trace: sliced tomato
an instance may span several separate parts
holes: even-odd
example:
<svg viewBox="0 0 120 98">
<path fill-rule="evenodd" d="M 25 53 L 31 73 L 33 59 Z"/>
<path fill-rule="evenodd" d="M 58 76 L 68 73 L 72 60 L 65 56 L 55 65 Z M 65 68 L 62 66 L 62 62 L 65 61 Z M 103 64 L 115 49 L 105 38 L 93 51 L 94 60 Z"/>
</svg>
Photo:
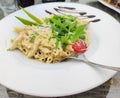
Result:
<svg viewBox="0 0 120 98">
<path fill-rule="evenodd" d="M 78 40 L 72 44 L 72 47 L 75 53 L 82 53 L 86 52 L 87 48 L 87 45 L 85 41 L 81 40 Z"/>
</svg>

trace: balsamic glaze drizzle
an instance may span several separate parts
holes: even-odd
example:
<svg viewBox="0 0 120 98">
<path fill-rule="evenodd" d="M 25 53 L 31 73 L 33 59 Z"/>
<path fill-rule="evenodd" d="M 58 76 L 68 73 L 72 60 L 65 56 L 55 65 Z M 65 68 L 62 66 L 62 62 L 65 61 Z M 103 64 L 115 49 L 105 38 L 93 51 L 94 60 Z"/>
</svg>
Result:
<svg viewBox="0 0 120 98">
<path fill-rule="evenodd" d="M 54 14 L 55 16 L 55 14 L 47 10 L 45 10 L 45 12 L 51 15 L 52 14 Z"/>
<path fill-rule="evenodd" d="M 81 12 L 78 14 L 83 15 L 88 14 L 85 12 Z"/>
<path fill-rule="evenodd" d="M 66 7 L 58 6 L 58 8 L 54 8 L 55 11 L 61 14 L 64 14 L 64 12 L 69 13 L 79 14 L 78 18 L 79 17 L 93 18 L 97 16 L 93 15 L 87 15 L 87 13 L 86 12 L 82 12 L 75 9 L 77 8 L 70 7 Z M 95 19 L 93 20 L 89 20 L 89 22 L 99 22 L 101 20 L 99 19 Z M 53 13 L 47 10 L 44 11 L 49 14 L 54 14 L 55 16 L 55 13 Z"/>
<path fill-rule="evenodd" d="M 84 17 L 93 18 L 97 16 L 94 15 L 87 15 Z"/>
<path fill-rule="evenodd" d="M 82 17 L 93 18 L 97 16 L 93 15 L 83 15 L 83 14 L 77 17 Z M 59 13 L 64 14 L 62 12 L 64 11 L 56 8 L 53 9 Z M 85 12 L 81 12 L 85 14 L 87 13 Z M 80 11 L 79 14 L 81 13 Z M 70 13 L 70 12 L 69 11 L 69 13 Z M 73 13 L 73 12 L 72 11 L 72 13 Z M 75 13 L 75 12 L 74 11 L 74 13 Z"/>
<path fill-rule="evenodd" d="M 58 6 L 58 8 L 68 9 L 71 10 L 75 10 L 77 8 L 70 7 L 66 7 Z"/>
<path fill-rule="evenodd" d="M 67 10 L 66 10 L 62 8 L 63 9 L 59 8 L 54 8 L 54 10 L 63 12 L 70 13 L 81 14 L 79 15 L 83 14 L 82 15 L 88 14 L 86 12 L 82 12 L 75 10 L 69 10 L 71 9 Z"/>
<path fill-rule="evenodd" d="M 89 21 L 91 22 L 99 22 L 101 20 L 99 19 L 95 19 L 93 20 Z"/>
<path fill-rule="evenodd" d="M 79 10 L 79 13 L 76 9 L 77 8 L 69 7 L 64 7 L 58 6 L 59 9 L 66 9 L 74 11 L 75 14 L 76 12 L 77 11 L 80 15 L 84 15 L 88 13 L 85 12 L 80 12 Z"/>
</svg>

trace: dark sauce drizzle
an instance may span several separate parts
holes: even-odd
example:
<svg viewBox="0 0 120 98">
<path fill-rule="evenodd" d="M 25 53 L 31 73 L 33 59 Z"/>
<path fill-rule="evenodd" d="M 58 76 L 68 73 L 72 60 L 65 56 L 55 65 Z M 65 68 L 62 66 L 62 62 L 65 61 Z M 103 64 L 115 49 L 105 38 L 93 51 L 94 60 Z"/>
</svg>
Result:
<svg viewBox="0 0 120 98">
<path fill-rule="evenodd" d="M 47 10 L 45 10 L 45 12 L 51 15 L 51 14 L 55 15 L 55 13 L 53 13 Z"/>
<path fill-rule="evenodd" d="M 77 17 L 82 17 L 93 18 L 97 16 L 93 15 L 83 15 L 87 13 L 86 12 L 77 12 L 79 14 L 81 15 Z M 56 8 L 53 9 L 59 13 L 64 14 L 62 12 L 72 13 L 76 13 L 76 12 L 69 12 L 71 11 L 67 12 L 67 11 Z M 82 15 L 80 14 L 82 13 Z"/>
<path fill-rule="evenodd" d="M 97 16 L 94 15 L 87 15 L 84 17 L 93 18 Z"/>
<path fill-rule="evenodd" d="M 63 8 L 62 9 L 74 10 L 75 12 L 76 8 L 70 7 L 64 7 L 58 6 L 59 9 Z M 80 15 L 84 15 L 88 13 L 85 12 L 79 12 Z"/>
<path fill-rule="evenodd" d="M 69 13 L 73 13 L 81 15 L 77 17 L 93 18 L 97 16 L 93 15 L 87 15 L 87 13 L 85 12 L 81 12 L 76 10 L 76 8 L 70 7 L 66 7 L 58 6 L 58 8 L 54 8 L 55 11 L 61 14 L 63 14 L 63 12 Z M 101 20 L 99 19 L 95 19 L 93 20 L 88 21 L 90 22 L 99 22 Z M 47 10 L 44 11 L 49 14 L 54 14 L 55 16 L 55 13 L 53 13 Z"/>
<path fill-rule="evenodd" d="M 81 12 L 78 14 L 83 15 L 88 14 L 85 12 Z"/>
<path fill-rule="evenodd" d="M 70 7 L 66 7 L 58 6 L 58 8 L 68 9 L 71 10 L 75 10 L 77 8 Z"/>
<path fill-rule="evenodd" d="M 93 20 L 89 21 L 91 22 L 99 22 L 101 20 L 99 19 L 95 19 Z"/>
<path fill-rule="evenodd" d="M 71 9 L 67 10 L 66 10 L 62 8 L 55 8 L 53 9 L 60 12 L 61 10 L 61 12 L 72 13 L 83 15 L 88 14 L 85 12 L 81 12 L 74 10 L 69 10 Z"/>
</svg>

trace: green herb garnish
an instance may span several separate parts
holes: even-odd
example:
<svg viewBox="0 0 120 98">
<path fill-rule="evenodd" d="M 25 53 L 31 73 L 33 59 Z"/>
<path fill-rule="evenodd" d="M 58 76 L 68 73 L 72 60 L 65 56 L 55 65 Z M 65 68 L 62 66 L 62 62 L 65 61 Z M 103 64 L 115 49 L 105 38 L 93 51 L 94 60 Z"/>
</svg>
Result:
<svg viewBox="0 0 120 98">
<path fill-rule="evenodd" d="M 77 27 L 74 34 L 73 33 L 72 42 L 74 42 L 79 39 L 79 38 L 83 40 L 84 38 L 85 40 L 85 31 L 84 31 L 86 27 L 86 25 L 81 25 Z"/>
<path fill-rule="evenodd" d="M 11 39 L 10 42 L 13 43 L 15 39 Z"/>
<path fill-rule="evenodd" d="M 57 47 L 59 42 L 61 42 L 63 47 L 67 47 L 65 46 L 74 42 L 79 39 L 85 40 L 85 36 L 86 32 L 85 31 L 87 24 L 81 25 L 82 24 L 78 24 L 77 17 L 69 15 L 64 15 L 62 16 L 58 15 L 54 15 L 52 18 L 46 19 L 47 23 L 49 23 L 51 26 L 53 35 L 56 39 L 57 40 L 56 43 L 56 47 Z M 57 31 L 57 36 L 56 34 Z"/>
<path fill-rule="evenodd" d="M 30 38 L 30 42 L 33 43 L 35 39 L 38 34 L 37 32 L 33 32 Z"/>
</svg>

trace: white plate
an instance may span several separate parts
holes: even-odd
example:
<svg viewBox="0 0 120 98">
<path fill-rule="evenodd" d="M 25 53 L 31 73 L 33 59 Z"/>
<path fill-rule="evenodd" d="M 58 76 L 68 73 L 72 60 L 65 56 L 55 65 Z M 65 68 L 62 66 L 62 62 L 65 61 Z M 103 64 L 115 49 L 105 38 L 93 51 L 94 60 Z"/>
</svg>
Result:
<svg viewBox="0 0 120 98">
<path fill-rule="evenodd" d="M 80 93 L 87 91 L 100 85 L 112 77 L 116 72 L 114 71 L 104 69 L 90 66 L 80 62 L 74 61 L 65 62 L 53 64 L 45 64 L 38 61 L 26 58 L 22 53 L 16 50 L 17 51 L 7 51 L 7 50 L 10 46 L 10 39 L 16 37 L 17 35 L 14 31 L 14 27 L 23 27 L 24 25 L 18 21 L 15 17 L 16 16 L 24 17 L 25 18 L 29 18 L 22 11 L 18 11 L 6 17 L 2 20 L 0 22 L 0 83 L 9 88 L 16 91 L 26 94 L 37 96 L 44 96 L 48 97 L 53 96 L 64 96 L 73 94 Z M 90 40 L 91 38 L 90 46 L 87 52 L 86 53 L 87 58 L 92 61 L 103 64 L 115 66 L 120 66 L 120 32 L 120 24 L 112 17 L 104 12 L 101 11 L 95 8 L 84 5 L 72 3 L 48 3 L 50 4 L 45 3 L 47 4 L 43 4 L 32 6 L 27 8 L 27 10 L 39 17 L 44 17 L 48 15 L 44 10 L 46 9 L 52 12 L 56 12 L 52 9 L 55 7 L 60 6 L 74 7 L 78 10 L 81 10 L 88 13 L 88 15 L 96 15 L 95 20 L 96 18 L 101 19 L 101 21 L 94 23 L 90 23 L 88 28 L 90 33 Z"/>
<path fill-rule="evenodd" d="M 120 9 L 117 8 L 109 4 L 103 0 L 98 0 L 99 2 L 108 7 L 114 10 L 120 14 Z"/>
</svg>

